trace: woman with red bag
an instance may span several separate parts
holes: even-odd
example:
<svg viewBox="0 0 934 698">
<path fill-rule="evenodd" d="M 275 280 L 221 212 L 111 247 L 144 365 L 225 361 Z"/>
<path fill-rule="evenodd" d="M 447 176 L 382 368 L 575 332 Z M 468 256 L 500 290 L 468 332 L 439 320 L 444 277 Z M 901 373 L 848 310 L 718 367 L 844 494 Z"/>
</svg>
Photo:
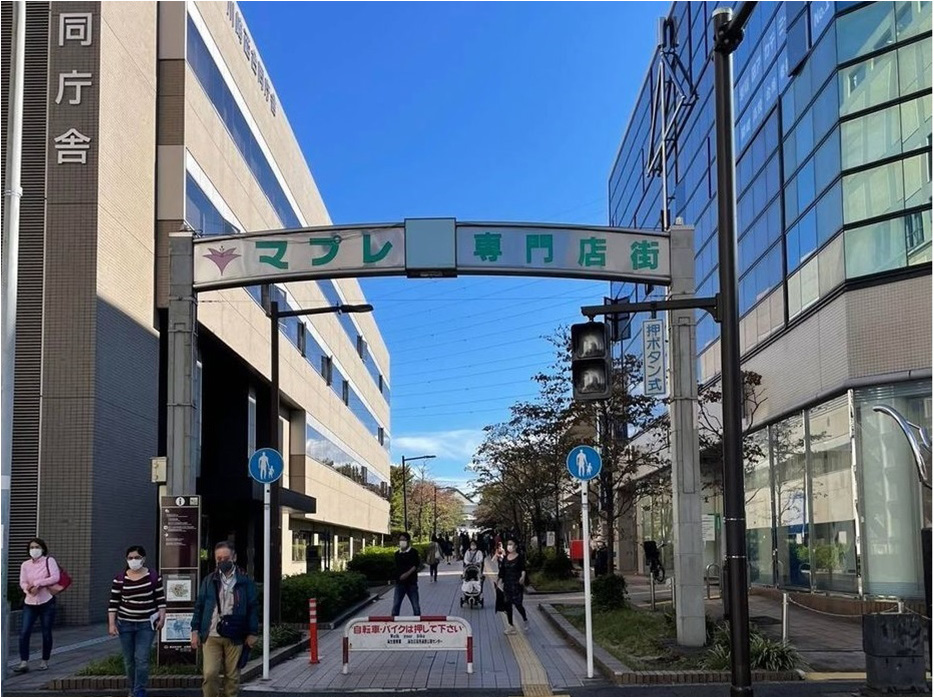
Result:
<svg viewBox="0 0 934 698">
<path fill-rule="evenodd" d="M 13 669 L 14 673 L 23 673 L 29 670 L 28 664 L 32 631 L 36 621 L 40 620 L 42 636 L 42 659 L 39 666 L 39 670 L 47 670 L 53 644 L 52 629 L 55 615 L 56 601 L 52 588 L 59 584 L 61 576 L 61 570 L 55 559 L 48 555 L 48 547 L 41 538 L 32 538 L 28 545 L 29 558 L 21 564 L 19 585 L 25 594 L 19 643 L 20 664 Z"/>
</svg>

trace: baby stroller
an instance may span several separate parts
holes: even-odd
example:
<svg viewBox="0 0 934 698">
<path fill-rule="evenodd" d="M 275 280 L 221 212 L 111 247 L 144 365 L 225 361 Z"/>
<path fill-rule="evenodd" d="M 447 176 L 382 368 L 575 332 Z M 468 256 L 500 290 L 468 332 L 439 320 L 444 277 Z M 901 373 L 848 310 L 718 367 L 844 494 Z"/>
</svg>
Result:
<svg viewBox="0 0 934 698">
<path fill-rule="evenodd" d="M 484 605 L 483 590 L 483 578 L 481 569 L 479 565 L 467 565 L 464 569 L 462 577 L 462 595 L 460 601 L 461 608 L 466 604 L 472 608 L 481 607 Z"/>
</svg>

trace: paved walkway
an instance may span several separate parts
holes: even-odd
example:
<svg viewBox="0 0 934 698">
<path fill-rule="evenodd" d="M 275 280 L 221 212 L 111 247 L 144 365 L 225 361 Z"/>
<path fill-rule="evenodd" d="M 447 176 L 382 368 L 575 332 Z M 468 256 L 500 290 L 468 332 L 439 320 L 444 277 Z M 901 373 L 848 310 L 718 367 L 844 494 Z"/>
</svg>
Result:
<svg viewBox="0 0 934 698">
<path fill-rule="evenodd" d="M 248 686 L 251 690 L 291 695 L 326 692 L 344 693 L 383 689 L 445 691 L 497 691 L 508 689 L 516 694 L 541 696 L 587 685 L 585 662 L 558 637 L 542 617 L 536 606 L 550 597 L 526 596 L 526 608 L 531 626 L 529 631 L 506 637 L 504 615 L 493 612 L 495 597 L 489 573 L 484 585 L 485 607 L 476 609 L 461 608 L 459 565 L 441 565 L 438 584 L 431 584 L 425 571 L 418 577 L 422 615 L 449 615 L 463 617 L 471 624 L 474 636 L 474 674 L 466 674 L 466 656 L 464 652 L 351 652 L 348 675 L 341 674 L 341 650 L 342 630 L 326 631 L 320 635 L 319 665 L 309 665 L 307 655 L 302 655 L 271 670 L 269 682 L 255 681 Z M 360 615 L 390 615 L 392 598 L 391 591 Z M 407 599 L 403 604 L 402 614 L 410 613 Z"/>
<path fill-rule="evenodd" d="M 37 671 L 41 656 L 41 632 L 37 625 L 32 634 L 30 672 L 20 675 L 12 675 L 3 680 L 3 694 L 14 691 L 18 693 L 38 690 L 50 681 L 72 675 L 89 662 L 121 651 L 118 639 L 108 636 L 106 623 L 84 626 L 66 626 L 53 629 L 53 648 L 49 671 Z M 18 644 L 18 634 L 13 633 L 10 638 L 9 659 L 8 666 L 13 667 L 19 663 Z"/>
</svg>

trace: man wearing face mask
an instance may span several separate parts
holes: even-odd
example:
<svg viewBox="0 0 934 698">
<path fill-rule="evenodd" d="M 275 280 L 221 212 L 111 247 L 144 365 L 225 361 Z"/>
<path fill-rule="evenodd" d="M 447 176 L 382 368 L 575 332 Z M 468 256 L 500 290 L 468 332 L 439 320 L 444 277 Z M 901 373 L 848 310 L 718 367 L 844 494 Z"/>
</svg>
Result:
<svg viewBox="0 0 934 698">
<path fill-rule="evenodd" d="M 239 664 L 242 653 L 251 649 L 257 640 L 258 630 L 258 597 L 256 585 L 246 573 L 236 567 L 236 555 L 230 543 L 223 540 L 215 546 L 215 562 L 218 568 L 204 579 L 199 590 L 191 623 L 191 645 L 193 649 L 203 648 L 203 696 L 234 696 L 238 693 L 240 673 Z M 219 693 L 219 678 L 222 670 L 225 678 L 223 692 Z"/>
<path fill-rule="evenodd" d="M 417 575 L 420 563 L 418 552 L 410 545 L 410 534 L 402 533 L 399 538 L 399 550 L 395 552 L 396 582 L 391 616 L 399 616 L 403 598 L 407 596 L 412 606 L 412 615 L 417 616 L 421 615 L 417 582 Z"/>
</svg>

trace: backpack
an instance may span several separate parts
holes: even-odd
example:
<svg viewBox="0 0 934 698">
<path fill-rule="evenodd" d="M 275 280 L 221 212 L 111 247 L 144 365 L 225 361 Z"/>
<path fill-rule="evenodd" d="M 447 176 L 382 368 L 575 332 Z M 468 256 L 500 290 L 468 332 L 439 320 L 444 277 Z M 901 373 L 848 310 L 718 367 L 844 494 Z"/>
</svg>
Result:
<svg viewBox="0 0 934 698">
<path fill-rule="evenodd" d="M 60 574 L 60 578 L 57 584 L 47 587 L 52 595 L 57 595 L 69 588 L 72 584 L 72 579 L 65 569 L 56 561 L 56 563 L 59 568 Z M 48 576 L 51 576 L 49 566 L 49 557 L 47 557 L 46 562 Z"/>
</svg>

